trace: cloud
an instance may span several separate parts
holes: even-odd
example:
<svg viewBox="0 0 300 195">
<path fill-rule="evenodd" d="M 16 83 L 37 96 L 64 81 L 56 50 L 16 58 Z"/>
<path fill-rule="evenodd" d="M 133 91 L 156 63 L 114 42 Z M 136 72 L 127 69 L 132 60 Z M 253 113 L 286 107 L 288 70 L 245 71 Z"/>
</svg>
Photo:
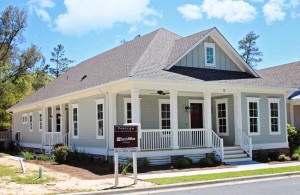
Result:
<svg viewBox="0 0 300 195">
<path fill-rule="evenodd" d="M 273 22 L 278 21 L 282 21 L 285 19 L 286 13 L 282 10 L 286 7 L 285 0 L 268 0 L 270 1 L 263 6 L 263 11 L 267 24 L 271 24 Z"/>
<path fill-rule="evenodd" d="M 201 7 L 200 7 L 196 5 L 187 4 L 182 6 L 181 6 L 176 9 L 184 16 L 182 17 L 188 20 L 198 19 L 202 19 L 203 17 L 202 13 L 201 12 Z"/>
<path fill-rule="evenodd" d="M 182 13 L 184 18 L 191 20 L 192 19 L 200 19 L 202 18 L 202 14 L 206 14 L 208 18 L 212 18 L 223 19 L 227 22 L 230 23 L 238 22 L 242 23 L 249 22 L 255 19 L 255 18 L 257 14 L 255 7 L 254 7 L 248 3 L 243 0 L 204 0 L 202 5 L 198 6 L 196 5 L 192 5 L 188 4 L 177 8 L 178 11 Z"/>
<path fill-rule="evenodd" d="M 112 28 L 115 24 L 119 23 L 123 23 L 128 24 L 132 26 L 129 32 L 132 32 L 136 30 L 135 28 L 140 24 L 149 25 L 156 25 L 156 21 L 155 18 L 163 16 L 148 5 L 151 0 L 112 0 L 108 1 L 104 0 L 63 0 L 67 10 L 66 13 L 60 14 L 56 19 L 54 23 L 55 25 L 55 29 L 63 34 L 80 36 L 89 32 L 94 31 L 98 31 Z"/>
<path fill-rule="evenodd" d="M 31 12 L 35 12 L 37 15 L 39 17 L 44 21 L 48 23 L 49 24 L 51 24 L 51 18 L 49 14 L 46 10 L 48 8 L 53 8 L 55 5 L 53 1 L 51 0 L 30 0 L 28 3 L 29 7 L 29 11 Z"/>
</svg>

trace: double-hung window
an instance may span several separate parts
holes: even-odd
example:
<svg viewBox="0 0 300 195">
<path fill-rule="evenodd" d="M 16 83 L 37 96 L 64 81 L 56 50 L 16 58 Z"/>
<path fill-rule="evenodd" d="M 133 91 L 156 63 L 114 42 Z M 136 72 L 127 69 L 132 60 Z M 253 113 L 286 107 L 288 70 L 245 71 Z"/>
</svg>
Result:
<svg viewBox="0 0 300 195">
<path fill-rule="evenodd" d="M 169 129 L 171 128 L 170 124 L 171 126 L 170 113 L 170 100 L 164 99 L 160 99 L 159 102 L 159 116 L 160 120 L 159 123 L 160 125 L 160 129 Z"/>
<path fill-rule="evenodd" d="M 32 132 L 33 130 L 33 113 L 31 113 L 33 112 L 29 113 L 29 131 Z"/>
<path fill-rule="evenodd" d="M 216 102 L 216 115 L 217 127 L 217 131 L 219 135 L 223 135 L 227 136 L 229 135 L 228 120 L 228 99 L 226 98 L 222 99 L 217 99 Z"/>
<path fill-rule="evenodd" d="M 105 114 L 104 99 L 97 99 L 96 102 L 96 138 L 99 139 L 103 139 L 104 137 L 105 121 Z"/>
<path fill-rule="evenodd" d="M 215 43 L 212 43 L 204 42 L 205 59 L 205 66 L 214 67 L 216 66 L 215 59 Z"/>
<path fill-rule="evenodd" d="M 72 126 L 73 138 L 79 138 L 79 134 L 78 121 L 78 104 L 72 104 Z"/>
<path fill-rule="evenodd" d="M 279 104 L 280 100 L 279 98 L 268 98 L 269 110 L 269 116 L 270 130 L 270 134 L 280 134 L 280 108 Z"/>
<path fill-rule="evenodd" d="M 131 102 L 131 98 L 124 98 L 124 123 L 132 123 L 132 109 Z"/>
<path fill-rule="evenodd" d="M 260 133 L 260 124 L 259 111 L 260 113 L 259 106 L 259 98 L 252 97 L 248 97 L 247 100 L 248 119 L 248 134 L 251 135 L 259 135 Z"/>
<path fill-rule="evenodd" d="M 39 131 L 42 132 L 43 126 L 42 112 L 42 111 L 37 112 L 39 113 Z"/>
<path fill-rule="evenodd" d="M 28 122 L 28 113 L 24 113 L 26 114 L 22 114 L 22 122 L 23 124 L 27 124 Z"/>
</svg>

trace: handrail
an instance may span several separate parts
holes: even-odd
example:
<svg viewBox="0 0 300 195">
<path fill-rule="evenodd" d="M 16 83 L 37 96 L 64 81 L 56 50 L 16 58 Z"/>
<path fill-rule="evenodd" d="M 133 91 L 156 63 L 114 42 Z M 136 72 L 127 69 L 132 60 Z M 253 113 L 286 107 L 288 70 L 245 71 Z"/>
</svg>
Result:
<svg viewBox="0 0 300 195">
<path fill-rule="evenodd" d="M 248 154 L 251 159 L 252 157 L 252 138 L 246 134 L 247 133 L 242 132 L 242 139 L 241 148 Z"/>
<path fill-rule="evenodd" d="M 220 157 L 221 162 L 225 161 L 224 160 L 224 146 L 223 139 L 218 136 L 213 130 L 210 130 L 212 141 L 212 147 Z"/>
<path fill-rule="evenodd" d="M 64 145 L 68 146 L 69 138 L 69 133 L 67 133 L 63 135 L 62 140 Z"/>
</svg>

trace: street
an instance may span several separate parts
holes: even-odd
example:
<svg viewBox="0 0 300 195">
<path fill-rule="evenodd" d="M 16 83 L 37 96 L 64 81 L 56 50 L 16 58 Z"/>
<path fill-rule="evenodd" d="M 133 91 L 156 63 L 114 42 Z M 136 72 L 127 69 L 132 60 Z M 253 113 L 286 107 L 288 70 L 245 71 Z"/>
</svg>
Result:
<svg viewBox="0 0 300 195">
<path fill-rule="evenodd" d="M 245 183 L 245 181 L 241 182 L 233 182 L 225 184 L 218 184 L 207 186 L 198 186 L 178 188 L 168 189 L 156 191 L 140 192 L 130 194 L 153 194 L 174 195 L 179 195 L 183 194 L 196 195 L 203 194 L 207 195 L 211 194 L 216 195 L 220 194 L 221 195 L 233 195 L 237 194 L 250 195 L 254 195 L 261 194 L 266 195 L 270 194 L 274 195 L 283 194 L 293 195 L 300 194 L 300 176 L 296 177 L 285 177 L 281 179 L 256 180 L 249 183 Z"/>
</svg>

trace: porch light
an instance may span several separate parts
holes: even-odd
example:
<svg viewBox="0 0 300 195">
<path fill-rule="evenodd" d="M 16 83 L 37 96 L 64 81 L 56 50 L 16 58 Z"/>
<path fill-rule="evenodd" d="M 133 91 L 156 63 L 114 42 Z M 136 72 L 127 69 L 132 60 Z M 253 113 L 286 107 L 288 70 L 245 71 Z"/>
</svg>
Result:
<svg viewBox="0 0 300 195">
<path fill-rule="evenodd" d="M 184 108 L 186 112 L 190 112 L 190 107 L 189 106 L 185 106 Z"/>
</svg>

